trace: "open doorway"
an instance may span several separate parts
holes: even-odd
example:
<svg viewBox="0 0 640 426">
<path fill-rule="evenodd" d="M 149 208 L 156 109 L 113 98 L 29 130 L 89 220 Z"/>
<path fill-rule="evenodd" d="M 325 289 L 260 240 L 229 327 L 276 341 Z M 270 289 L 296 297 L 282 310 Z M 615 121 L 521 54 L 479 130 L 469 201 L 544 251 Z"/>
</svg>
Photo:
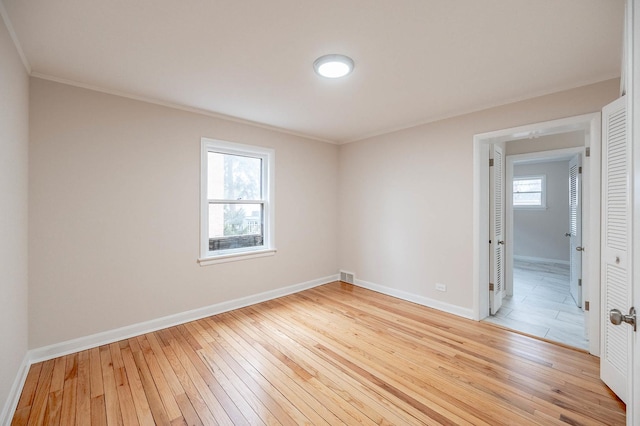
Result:
<svg viewBox="0 0 640 426">
<path fill-rule="evenodd" d="M 562 303 L 570 307 L 573 302 L 574 313 L 584 312 L 585 335 L 589 337 L 588 344 L 580 344 L 565 337 L 557 340 L 568 345 L 586 348 L 591 353 L 599 356 L 599 315 L 600 293 L 599 278 L 600 272 L 599 263 L 589 259 L 599 259 L 600 237 L 599 233 L 600 215 L 599 185 L 600 179 L 600 113 L 585 115 L 491 132 L 474 136 L 474 289 L 474 313 L 479 321 L 490 316 L 490 301 L 497 299 L 490 293 L 497 288 L 489 288 L 494 277 L 491 266 L 494 248 L 490 226 L 493 217 L 490 199 L 491 177 L 490 159 L 496 146 L 501 146 L 505 157 L 505 170 L 507 157 L 524 160 L 538 152 L 563 150 L 568 167 L 569 157 L 578 154 L 582 163 L 584 189 L 581 200 L 584 214 L 582 224 L 583 235 L 579 247 L 587 247 L 586 251 L 580 253 L 583 262 L 579 267 L 582 285 L 582 294 L 578 296 L 578 301 L 573 300 L 570 292 L 562 297 Z M 499 287 L 503 293 L 500 298 L 506 302 L 504 308 L 509 306 L 509 297 L 514 297 L 514 249 L 513 214 L 507 207 L 513 196 L 513 171 L 504 170 L 505 191 L 503 203 L 505 207 L 505 236 L 500 240 L 504 246 L 504 285 Z M 548 145 L 548 136 L 563 135 L 567 137 L 572 134 L 580 137 L 581 146 L 561 145 Z M 561 267 L 551 267 L 535 276 L 558 273 L 567 276 L 566 259 L 550 257 L 548 259 L 564 261 L 558 263 Z M 556 298 L 559 304 L 560 295 L 551 296 L 549 291 L 531 310 L 539 309 L 552 298 Z M 560 314 L 568 323 L 576 319 L 564 314 Z M 561 238 L 572 239 L 563 235 L 571 229 L 562 229 Z M 524 256 L 516 260 L 515 266 L 520 266 Z M 536 290 L 544 294 L 544 285 Z M 547 283 L 548 290 L 553 290 L 553 285 Z M 528 312 L 520 317 L 528 317 L 533 312 Z M 492 312 L 500 316 L 499 309 Z"/>
<path fill-rule="evenodd" d="M 582 291 L 582 242 L 581 238 L 582 200 L 581 164 L 586 139 L 584 130 L 578 130 L 503 144 L 506 161 L 506 172 L 504 201 L 505 207 L 505 238 L 506 242 L 505 259 L 505 291 L 501 307 L 497 310 L 491 309 L 491 314 L 486 321 L 525 333 L 588 351 L 588 338 Z"/>
</svg>

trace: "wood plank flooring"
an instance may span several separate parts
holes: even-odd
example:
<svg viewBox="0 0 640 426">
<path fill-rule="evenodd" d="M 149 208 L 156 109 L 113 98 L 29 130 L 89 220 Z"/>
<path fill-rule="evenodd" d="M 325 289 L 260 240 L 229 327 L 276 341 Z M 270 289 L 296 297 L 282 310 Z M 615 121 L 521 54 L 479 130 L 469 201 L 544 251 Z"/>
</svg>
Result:
<svg viewBox="0 0 640 426">
<path fill-rule="evenodd" d="M 336 282 L 286 297 L 32 365 L 13 420 L 14 425 L 60 424 L 65 425 L 297 425 L 301 424 L 476 425 L 525 425 L 529 424 L 616 425 L 625 424 L 625 406 L 599 381 L 598 359 L 583 352 L 565 348 L 488 325 L 464 319 L 349 285 Z"/>
</svg>

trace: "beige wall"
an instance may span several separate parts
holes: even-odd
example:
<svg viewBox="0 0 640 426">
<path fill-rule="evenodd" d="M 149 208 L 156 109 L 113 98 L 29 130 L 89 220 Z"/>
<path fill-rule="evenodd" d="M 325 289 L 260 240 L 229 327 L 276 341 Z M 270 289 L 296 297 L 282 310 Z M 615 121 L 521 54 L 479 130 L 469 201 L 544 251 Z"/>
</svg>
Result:
<svg viewBox="0 0 640 426">
<path fill-rule="evenodd" d="M 563 235 L 569 231 L 569 161 L 556 161 L 514 165 L 513 172 L 513 177 L 539 175 L 544 175 L 546 179 L 546 209 L 513 209 L 513 235 L 514 245 L 513 252 L 514 256 L 520 256 L 563 261 L 567 263 L 570 259 L 570 240 Z"/>
<path fill-rule="evenodd" d="M 472 306 L 472 136 L 478 133 L 596 111 L 618 95 L 618 80 L 610 81 L 437 122 L 338 147 L 259 128 L 32 78 L 31 83 L 30 208 L 30 347 L 39 347 L 335 274 L 338 267 L 355 272 L 358 279 L 468 309 Z M 276 148 L 277 256 L 203 267 L 197 266 L 199 222 L 198 204 L 200 136 Z M 434 291 L 435 282 L 449 285 L 446 293 Z"/>
<path fill-rule="evenodd" d="M 473 135 L 522 125 L 599 111 L 603 106 L 617 97 L 619 90 L 618 79 L 486 110 L 340 146 L 339 188 L 340 222 L 340 267 L 356 273 L 356 278 L 403 292 L 468 309 L 472 309 L 473 220 L 472 216 L 473 200 Z M 448 285 L 447 293 L 435 291 L 435 282 Z"/>
<path fill-rule="evenodd" d="M 28 317 L 27 308 L 28 286 L 27 257 L 28 124 L 28 76 L 3 22 L 0 17 L 0 198 L 0 352 L 0 413 L 7 402 L 9 391 L 17 376 L 19 368 L 27 352 L 27 337 Z"/>
<path fill-rule="evenodd" d="M 31 123 L 30 160 L 30 324 L 29 345 L 34 348 L 332 275 L 337 273 L 337 146 L 250 126 L 32 78 L 30 102 Z M 275 256 L 201 267 L 195 262 L 199 255 L 199 196 L 200 140 L 201 136 L 274 148 L 276 153 L 276 245 L 278 251 Z"/>
</svg>

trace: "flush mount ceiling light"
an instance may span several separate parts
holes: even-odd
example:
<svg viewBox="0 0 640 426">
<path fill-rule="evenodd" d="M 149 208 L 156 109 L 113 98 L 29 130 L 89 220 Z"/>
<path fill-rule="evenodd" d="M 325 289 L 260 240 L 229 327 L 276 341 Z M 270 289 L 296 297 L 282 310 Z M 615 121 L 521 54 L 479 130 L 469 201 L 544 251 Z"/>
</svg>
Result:
<svg viewBox="0 0 640 426">
<path fill-rule="evenodd" d="M 351 73 L 354 67 L 354 63 L 352 59 L 346 56 L 337 54 L 328 54 L 330 55 L 325 55 L 315 60 L 314 65 L 314 70 L 319 75 L 328 78 L 338 78 L 343 77 Z"/>
</svg>

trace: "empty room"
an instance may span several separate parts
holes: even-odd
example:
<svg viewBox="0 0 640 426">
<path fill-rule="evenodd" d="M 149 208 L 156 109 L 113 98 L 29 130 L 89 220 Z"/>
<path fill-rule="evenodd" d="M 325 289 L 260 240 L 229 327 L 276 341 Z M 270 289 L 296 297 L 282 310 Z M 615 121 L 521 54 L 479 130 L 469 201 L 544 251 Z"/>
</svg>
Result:
<svg viewBox="0 0 640 426">
<path fill-rule="evenodd" d="M 553 0 L 242 1 L 174 2 L 170 1 L 0 0 L 0 406 L 0 425 L 240 425 L 281 424 L 496 425 L 503 424 L 640 425 L 640 347 L 634 306 L 640 306 L 640 217 L 640 107 L 640 0 Z"/>
</svg>

